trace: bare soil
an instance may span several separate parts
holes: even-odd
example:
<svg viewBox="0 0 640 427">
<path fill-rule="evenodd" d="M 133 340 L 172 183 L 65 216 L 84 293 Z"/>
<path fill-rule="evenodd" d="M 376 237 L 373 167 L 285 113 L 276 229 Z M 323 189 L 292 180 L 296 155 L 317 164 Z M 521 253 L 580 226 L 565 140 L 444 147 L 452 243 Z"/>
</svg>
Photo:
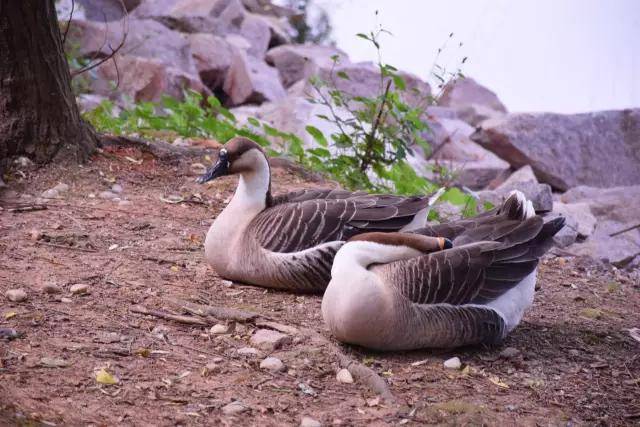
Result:
<svg viewBox="0 0 640 427">
<path fill-rule="evenodd" d="M 213 336 L 205 326 L 189 325 L 131 312 L 136 305 L 182 314 L 170 301 L 175 298 L 257 312 L 282 324 L 313 330 L 330 339 L 320 314 L 321 296 L 294 295 L 224 281 L 203 260 L 202 242 L 209 225 L 236 188 L 234 178 L 224 178 L 206 187 L 196 185 L 190 163 L 201 159 L 168 163 L 129 148 L 102 154 L 83 167 L 63 164 L 17 174 L 0 196 L 0 328 L 13 328 L 22 335 L 12 340 L 0 339 L 0 425 L 298 425 L 305 415 L 329 425 L 445 424 L 450 425 L 629 425 L 640 423 L 640 345 L 627 330 L 640 326 L 640 285 L 627 273 L 586 261 L 550 256 L 543 261 L 539 274 L 540 287 L 533 308 L 502 346 L 392 353 L 377 353 L 334 343 L 353 359 L 365 363 L 386 380 L 397 402 L 382 401 L 359 381 L 347 385 L 336 380 L 337 360 L 324 344 L 305 335 L 292 334 L 292 340 L 271 354 L 283 360 L 287 370 L 273 374 L 258 367 L 267 352 L 254 356 L 241 355 L 236 350 L 247 346 L 256 325 L 237 323 L 232 333 Z M 40 193 L 62 181 L 72 187 L 59 198 L 46 201 L 46 210 L 14 211 L 12 207 L 38 204 Z M 279 192 L 312 185 L 291 171 L 274 169 L 274 191 Z M 116 182 L 122 185 L 124 204 L 96 197 Z M 29 296 L 25 302 L 11 302 L 3 296 L 8 289 L 23 288 Z M 114 385 L 98 384 L 95 373 L 103 367 L 120 381 Z M 443 360 L 458 355 L 465 369 L 455 371 L 444 369 Z M 237 399 L 247 410 L 227 416 L 221 408 Z M 80 283 L 89 285 L 89 294 L 71 295 L 70 286 Z M 57 295 L 41 292 L 44 284 L 56 284 L 63 291 Z M 510 346 L 515 355 L 500 356 Z M 54 363 L 69 364 L 64 367 L 46 367 Z"/>
</svg>

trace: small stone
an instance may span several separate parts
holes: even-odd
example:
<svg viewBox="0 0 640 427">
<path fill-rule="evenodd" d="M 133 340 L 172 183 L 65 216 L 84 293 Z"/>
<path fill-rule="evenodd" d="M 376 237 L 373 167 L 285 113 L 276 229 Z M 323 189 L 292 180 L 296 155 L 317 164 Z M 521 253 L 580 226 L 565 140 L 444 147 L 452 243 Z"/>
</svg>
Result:
<svg viewBox="0 0 640 427">
<path fill-rule="evenodd" d="M 449 359 L 444 362 L 444 367 L 448 369 L 457 370 L 461 369 L 462 364 L 459 358 L 458 357 L 454 357 Z"/>
<path fill-rule="evenodd" d="M 59 193 L 63 193 L 69 190 L 70 188 L 68 184 L 64 183 L 60 183 L 51 189 L 56 191 Z"/>
<path fill-rule="evenodd" d="M 62 368 L 70 366 L 72 364 L 68 361 L 63 359 L 58 358 L 46 357 L 42 357 L 39 362 L 39 365 L 44 367 L 53 368 Z"/>
<path fill-rule="evenodd" d="M 259 354 L 258 350 L 252 347 L 244 347 L 237 350 L 237 353 L 241 355 L 252 356 L 256 356 Z"/>
<path fill-rule="evenodd" d="M 42 231 L 36 229 L 32 229 L 29 234 L 30 239 L 33 241 L 36 241 L 41 240 L 44 234 Z"/>
<path fill-rule="evenodd" d="M 128 206 L 132 204 L 132 202 L 128 200 L 120 200 L 118 203 L 119 206 Z"/>
<path fill-rule="evenodd" d="M 63 297 L 59 300 L 63 303 L 72 303 L 73 301 L 72 299 L 65 297 Z"/>
<path fill-rule="evenodd" d="M 273 372 L 279 372 L 284 371 L 285 367 L 282 361 L 279 359 L 275 357 L 266 357 L 260 364 L 260 368 L 263 369 Z"/>
<path fill-rule="evenodd" d="M 26 301 L 28 297 L 26 292 L 22 289 L 21 288 L 19 289 L 11 289 L 6 292 L 5 295 L 8 300 L 14 302 L 21 302 Z"/>
<path fill-rule="evenodd" d="M 223 407 L 222 408 L 223 413 L 227 415 L 232 415 L 241 413 L 249 410 L 250 408 L 241 402 L 239 401 L 235 401 L 228 404 Z"/>
<path fill-rule="evenodd" d="M 111 188 L 111 192 L 118 194 L 122 193 L 123 191 L 123 187 L 119 184 L 114 184 Z"/>
<path fill-rule="evenodd" d="M 272 351 L 277 349 L 283 346 L 283 345 L 291 342 L 291 337 L 282 333 L 275 331 L 267 329 L 258 329 L 252 336 L 250 340 L 251 344 L 263 350 L 268 351 Z"/>
<path fill-rule="evenodd" d="M 43 285 L 41 289 L 43 293 L 50 294 L 58 294 L 62 292 L 62 289 L 58 286 L 52 283 L 47 283 Z"/>
<path fill-rule="evenodd" d="M 352 375 L 349 371 L 349 370 L 343 368 L 337 372 L 336 377 L 337 381 L 341 383 L 350 384 L 354 382 Z"/>
<path fill-rule="evenodd" d="M 310 417 L 306 416 L 302 418 L 300 425 L 300 427 L 321 427 L 322 425 L 320 422 Z"/>
<path fill-rule="evenodd" d="M 21 168 L 29 168 L 33 166 L 34 166 L 34 164 L 29 158 L 22 156 L 15 158 L 14 163 L 15 165 L 20 167 Z"/>
<path fill-rule="evenodd" d="M 59 197 L 59 192 L 53 189 L 48 189 L 41 194 L 41 197 L 45 199 L 51 199 Z"/>
<path fill-rule="evenodd" d="M 214 362 L 211 362 L 206 364 L 204 369 L 202 373 L 204 375 L 202 376 L 207 376 L 212 373 L 217 373 L 221 372 L 221 368 L 220 365 Z"/>
<path fill-rule="evenodd" d="M 516 348 L 512 347 L 507 347 L 500 352 L 499 356 L 505 359 L 510 359 L 515 357 L 519 355 L 521 351 Z"/>
<path fill-rule="evenodd" d="M 151 334 L 160 339 L 165 339 L 169 331 L 169 330 L 166 326 L 162 325 L 157 325 L 152 329 Z"/>
<path fill-rule="evenodd" d="M 101 199 L 111 200 L 119 196 L 116 194 L 110 191 L 104 191 L 100 193 L 99 193 L 98 197 L 103 198 Z"/>
<path fill-rule="evenodd" d="M 216 335 L 225 334 L 229 331 L 229 327 L 227 325 L 221 324 L 216 324 L 210 328 L 210 333 Z"/>
<path fill-rule="evenodd" d="M 85 284 L 75 284 L 70 287 L 70 292 L 74 295 L 83 295 L 88 293 L 89 291 L 89 286 Z"/>
</svg>

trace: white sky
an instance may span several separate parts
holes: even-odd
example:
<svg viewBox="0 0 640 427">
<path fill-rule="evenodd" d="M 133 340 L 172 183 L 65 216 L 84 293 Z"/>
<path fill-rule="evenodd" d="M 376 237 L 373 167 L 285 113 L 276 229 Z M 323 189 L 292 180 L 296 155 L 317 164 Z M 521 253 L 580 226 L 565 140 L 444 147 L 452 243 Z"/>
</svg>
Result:
<svg viewBox="0 0 640 427">
<path fill-rule="evenodd" d="M 640 0 L 316 0 L 317 4 L 324 7 L 332 18 L 333 36 L 338 46 L 349 54 L 353 61 L 375 60 L 375 53 L 364 40 L 355 37 L 355 33 L 372 31 L 377 22 L 394 34 L 382 39 L 384 62 L 426 78 L 430 72 L 437 50 L 453 31 L 454 36 L 439 59 L 439 64 L 455 69 L 462 56 L 469 56 L 461 71 L 495 91 L 510 111 L 549 111 L 569 113 L 597 110 L 640 107 Z M 374 11 L 379 9 L 379 17 L 375 17 Z"/>
</svg>

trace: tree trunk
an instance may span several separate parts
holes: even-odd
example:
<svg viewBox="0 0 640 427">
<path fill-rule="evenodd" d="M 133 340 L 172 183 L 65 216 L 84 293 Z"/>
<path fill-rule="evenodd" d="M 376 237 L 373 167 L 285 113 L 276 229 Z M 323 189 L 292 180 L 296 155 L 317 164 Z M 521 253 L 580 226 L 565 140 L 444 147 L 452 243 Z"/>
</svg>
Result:
<svg viewBox="0 0 640 427">
<path fill-rule="evenodd" d="M 81 119 L 70 84 L 71 79 L 64 52 L 55 9 L 54 0 L 0 0 L 0 162 L 14 155 L 26 155 L 41 164 L 51 161 L 62 148 L 66 154 L 69 150 L 81 161 L 86 160 L 98 143 L 92 128 Z"/>
</svg>

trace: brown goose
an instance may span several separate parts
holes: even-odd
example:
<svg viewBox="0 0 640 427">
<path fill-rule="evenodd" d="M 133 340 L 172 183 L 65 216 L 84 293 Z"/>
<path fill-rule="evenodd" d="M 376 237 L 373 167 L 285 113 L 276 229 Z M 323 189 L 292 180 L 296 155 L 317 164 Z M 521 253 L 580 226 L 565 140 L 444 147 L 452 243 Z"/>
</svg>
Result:
<svg viewBox="0 0 640 427">
<path fill-rule="evenodd" d="M 236 137 L 226 143 L 219 153 L 219 159 L 198 181 L 203 183 L 224 175 L 239 174 L 239 182 L 233 198 L 211 225 L 205 240 L 205 255 L 208 262 L 221 276 L 233 280 L 268 287 L 304 292 L 321 292 L 327 287 L 334 255 L 346 240 L 361 233 L 374 231 L 385 232 L 413 229 L 424 226 L 431 201 L 428 197 L 403 197 L 388 195 L 370 195 L 366 193 L 326 189 L 301 190 L 275 197 L 271 195 L 270 169 L 266 156 L 258 144 L 246 138 Z"/>
<path fill-rule="evenodd" d="M 336 338 L 344 342 L 380 350 L 403 350 L 429 347 L 448 348 L 464 345 L 499 342 L 519 324 L 525 309 L 532 305 L 538 260 L 550 247 L 552 237 L 563 227 L 564 219 L 558 218 L 545 224 L 540 216 L 536 216 L 530 203 L 520 192 L 510 195 L 501 208 L 487 215 L 447 225 L 428 227 L 414 233 L 362 234 L 351 239 L 337 252 L 332 270 L 332 277 L 322 301 L 322 311 L 325 322 Z"/>
</svg>

